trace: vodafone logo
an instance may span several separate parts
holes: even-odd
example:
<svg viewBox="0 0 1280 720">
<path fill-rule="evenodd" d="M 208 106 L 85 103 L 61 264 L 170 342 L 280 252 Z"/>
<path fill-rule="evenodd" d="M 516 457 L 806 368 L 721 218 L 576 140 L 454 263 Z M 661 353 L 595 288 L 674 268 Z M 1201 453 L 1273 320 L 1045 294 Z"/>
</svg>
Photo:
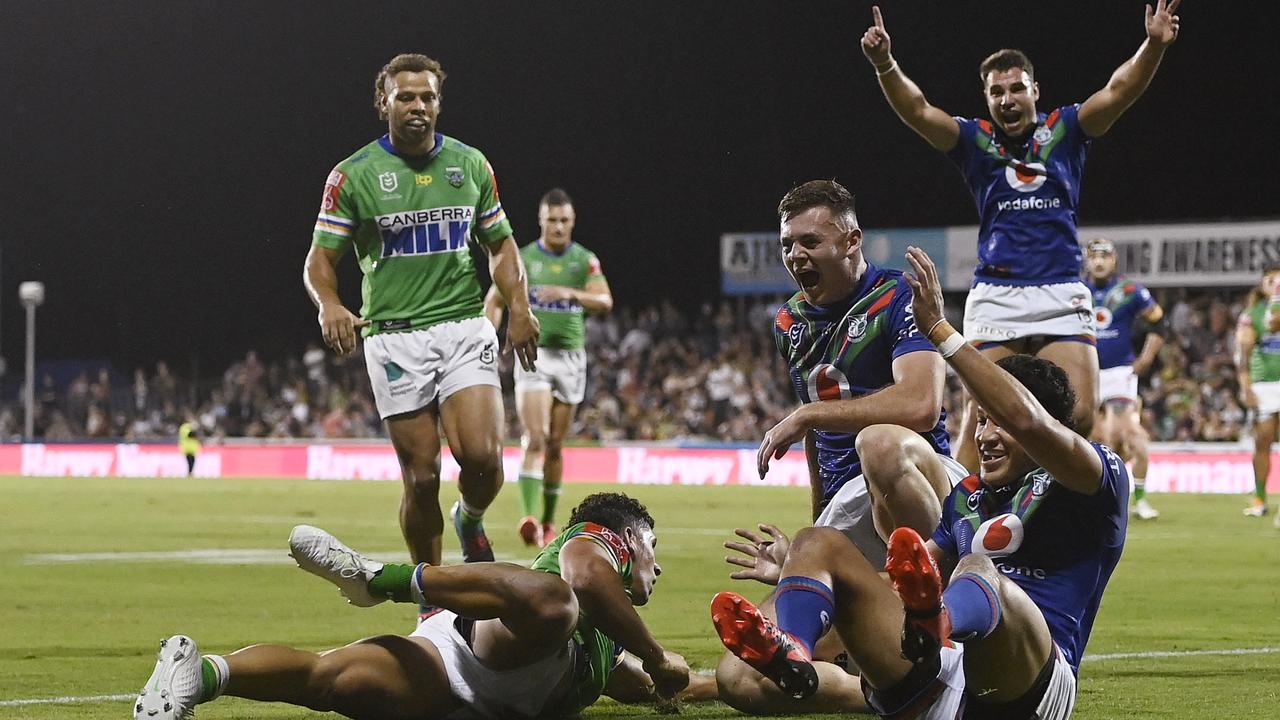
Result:
<svg viewBox="0 0 1280 720">
<path fill-rule="evenodd" d="M 847 378 L 840 370 L 829 364 L 822 364 L 815 367 L 808 377 L 808 392 L 810 401 L 833 400 L 852 397 Z"/>
<path fill-rule="evenodd" d="M 1113 315 L 1109 308 L 1102 306 L 1098 306 L 1094 308 L 1094 317 L 1096 328 L 1100 330 L 1109 328 L 1113 319 Z"/>
<path fill-rule="evenodd" d="M 1037 162 L 1031 162 L 1005 166 L 1005 177 L 1010 187 L 1020 192 L 1032 192 L 1042 187 L 1047 178 L 1045 165 Z"/>
<path fill-rule="evenodd" d="M 994 558 L 1010 555 L 1020 549 L 1024 536 L 1024 527 L 1019 517 L 1013 514 L 1004 514 L 984 522 L 975 534 L 971 546 L 971 552 Z"/>
</svg>

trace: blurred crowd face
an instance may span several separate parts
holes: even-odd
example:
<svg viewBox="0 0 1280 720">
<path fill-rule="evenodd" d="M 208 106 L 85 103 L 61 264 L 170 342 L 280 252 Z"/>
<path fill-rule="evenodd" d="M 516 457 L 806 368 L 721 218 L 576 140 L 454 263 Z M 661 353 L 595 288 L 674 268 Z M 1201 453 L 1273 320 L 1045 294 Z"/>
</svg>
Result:
<svg viewBox="0 0 1280 720">
<path fill-rule="evenodd" d="M 820 305 L 829 304 L 847 297 L 854 290 L 861 258 L 862 233 L 850 217 L 840 217 L 827 206 L 817 205 L 783 219 L 780 228 L 780 243 L 784 264 L 809 303 Z"/>
<path fill-rule="evenodd" d="M 1105 281 L 1115 272 L 1117 260 L 1114 252 L 1090 252 L 1086 257 L 1085 264 L 1087 272 L 1091 278 L 1097 282 Z"/>
<path fill-rule="evenodd" d="M 562 252 L 569 246 L 576 219 L 576 214 L 571 204 L 555 205 L 542 204 L 539 208 L 538 218 L 541 231 L 541 238 L 547 248 L 555 252 Z"/>
<path fill-rule="evenodd" d="M 1267 296 L 1275 296 L 1280 288 L 1280 270 L 1274 270 L 1263 275 L 1259 287 L 1263 294 Z"/>
</svg>

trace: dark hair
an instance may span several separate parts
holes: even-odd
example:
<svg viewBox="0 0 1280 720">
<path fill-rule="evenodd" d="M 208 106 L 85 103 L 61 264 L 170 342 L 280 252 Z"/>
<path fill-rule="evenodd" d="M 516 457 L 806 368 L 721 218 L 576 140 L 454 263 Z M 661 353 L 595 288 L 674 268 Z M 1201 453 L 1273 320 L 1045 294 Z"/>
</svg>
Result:
<svg viewBox="0 0 1280 720">
<path fill-rule="evenodd" d="M 1067 374 L 1062 368 L 1050 361 L 1031 355 L 1019 354 L 1001 358 L 996 364 L 1011 375 L 1030 391 L 1035 398 L 1053 418 L 1074 431 L 1073 412 L 1076 400 L 1076 395 L 1070 384 Z"/>
<path fill-rule="evenodd" d="M 604 492 L 590 495 L 583 499 L 579 505 L 572 510 L 568 521 L 570 525 L 586 522 L 590 522 L 602 525 L 620 534 L 628 527 L 636 528 L 642 524 L 651 529 L 655 527 L 654 519 L 645 507 L 637 500 L 621 493 Z"/>
<path fill-rule="evenodd" d="M 556 187 L 546 192 L 540 200 L 539 205 L 558 206 L 572 205 L 573 203 L 567 192 L 560 188 Z"/>
<path fill-rule="evenodd" d="M 388 78 L 400 72 L 430 72 L 437 75 L 441 92 L 446 76 L 439 62 L 423 54 L 403 53 L 394 57 L 380 70 L 375 79 L 374 97 L 375 101 L 375 107 L 381 120 L 387 118 L 383 105 L 386 97 L 385 83 Z"/>
<path fill-rule="evenodd" d="M 782 199 L 777 208 L 779 219 L 784 220 L 812 207 L 821 205 L 829 208 L 837 215 L 848 215 L 856 225 L 855 199 L 853 194 L 845 187 L 833 180 L 813 180 L 793 188 Z"/>
<path fill-rule="evenodd" d="M 987 80 L 987 75 L 992 72 L 1008 70 L 1014 68 L 1021 68 L 1034 80 L 1034 69 L 1028 57 L 1020 50 L 1006 48 L 997 51 L 986 58 L 979 67 L 980 80 L 985 87 Z"/>
</svg>

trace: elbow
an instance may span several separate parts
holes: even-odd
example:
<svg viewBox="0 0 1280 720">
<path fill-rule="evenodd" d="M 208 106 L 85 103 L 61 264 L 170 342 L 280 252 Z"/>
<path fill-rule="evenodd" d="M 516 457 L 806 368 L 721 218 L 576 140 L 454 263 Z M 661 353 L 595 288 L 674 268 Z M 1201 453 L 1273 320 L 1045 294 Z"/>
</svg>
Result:
<svg viewBox="0 0 1280 720">
<path fill-rule="evenodd" d="M 934 429 L 941 419 L 941 403 L 937 399 L 931 398 L 926 401 L 913 403 L 905 420 L 907 421 L 906 427 L 916 432 L 925 433 Z"/>
<path fill-rule="evenodd" d="M 600 314 L 606 314 L 612 311 L 613 307 L 613 298 L 607 295 L 602 298 L 597 311 Z"/>
</svg>

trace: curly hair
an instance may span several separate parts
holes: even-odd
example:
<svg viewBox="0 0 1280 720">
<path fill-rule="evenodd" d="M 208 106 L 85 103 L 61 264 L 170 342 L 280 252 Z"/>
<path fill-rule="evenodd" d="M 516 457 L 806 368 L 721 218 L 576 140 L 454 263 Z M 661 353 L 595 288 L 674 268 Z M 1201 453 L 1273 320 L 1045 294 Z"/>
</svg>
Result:
<svg viewBox="0 0 1280 720">
<path fill-rule="evenodd" d="M 380 119 L 385 120 L 387 116 L 383 107 L 386 96 L 386 89 L 385 85 L 388 78 L 400 72 L 430 72 L 436 75 L 439 83 L 439 88 L 442 92 L 446 75 L 438 61 L 423 54 L 403 53 L 394 57 L 380 70 L 375 79 L 374 98 L 374 104 Z"/>
<path fill-rule="evenodd" d="M 625 528 L 646 525 L 651 529 L 655 527 L 655 521 L 644 505 L 635 499 L 620 493 L 603 492 L 590 495 L 571 511 L 569 521 L 571 525 L 583 522 L 593 522 L 621 534 Z"/>
<path fill-rule="evenodd" d="M 1064 370 L 1053 362 L 1031 355 L 1019 354 L 1001 358 L 996 364 L 1007 372 L 1030 391 L 1035 398 L 1052 417 L 1073 431 L 1077 431 L 1073 419 L 1073 410 L 1076 400 L 1076 395 Z"/>
</svg>

